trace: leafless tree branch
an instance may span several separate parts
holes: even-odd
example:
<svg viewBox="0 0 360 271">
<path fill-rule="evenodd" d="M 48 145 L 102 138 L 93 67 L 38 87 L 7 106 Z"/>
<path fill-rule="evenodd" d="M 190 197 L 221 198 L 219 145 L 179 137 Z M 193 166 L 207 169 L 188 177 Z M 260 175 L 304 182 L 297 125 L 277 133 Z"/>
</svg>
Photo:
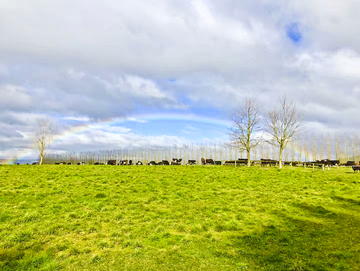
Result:
<svg viewBox="0 0 360 271">
<path fill-rule="evenodd" d="M 274 145 L 279 148 L 279 166 L 281 169 L 282 154 L 288 143 L 301 133 L 304 127 L 304 117 L 301 111 L 297 107 L 295 103 L 287 100 L 287 99 L 284 95 L 280 100 L 280 107 L 268 112 L 265 131 L 270 135 L 269 143 Z"/>
<path fill-rule="evenodd" d="M 231 115 L 232 126 L 229 130 L 230 141 L 232 145 L 239 149 L 247 152 L 248 166 L 250 166 L 251 162 L 250 160 L 251 150 L 257 146 L 260 143 L 261 137 L 259 134 L 261 131 L 261 108 L 259 104 L 255 98 L 246 98 L 243 104 L 239 106 L 237 110 Z"/>
<path fill-rule="evenodd" d="M 56 130 L 55 124 L 48 119 L 44 118 L 46 119 L 38 119 L 36 125 L 35 132 L 34 130 L 33 140 L 34 148 L 38 153 L 40 157 L 40 161 L 39 164 L 42 165 L 44 158 L 45 157 L 50 146 L 53 142 L 55 140 Z"/>
</svg>

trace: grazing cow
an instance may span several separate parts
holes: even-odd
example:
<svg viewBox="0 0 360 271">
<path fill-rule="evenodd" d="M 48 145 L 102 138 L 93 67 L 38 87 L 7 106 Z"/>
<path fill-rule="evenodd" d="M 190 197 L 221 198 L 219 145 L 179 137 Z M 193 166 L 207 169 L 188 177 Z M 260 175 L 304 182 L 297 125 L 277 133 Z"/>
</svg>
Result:
<svg viewBox="0 0 360 271">
<path fill-rule="evenodd" d="M 85 164 L 84 160 L 83 162 L 78 162 L 77 165 L 85 165 Z"/>
<path fill-rule="evenodd" d="M 116 160 L 108 160 L 107 165 L 116 165 Z"/>
<path fill-rule="evenodd" d="M 60 165 L 60 162 L 55 162 L 55 165 Z"/>
<path fill-rule="evenodd" d="M 215 165 L 221 165 L 221 161 L 215 161 Z"/>
<path fill-rule="evenodd" d="M 239 159 L 236 161 L 236 164 L 243 165 L 247 165 L 248 161 L 248 159 L 237 158 Z"/>
<path fill-rule="evenodd" d="M 150 161 L 148 164 L 148 165 L 152 166 L 155 165 L 159 165 L 154 161 Z"/>
<path fill-rule="evenodd" d="M 329 160 L 330 165 L 333 166 L 338 166 L 340 164 L 340 160 Z"/>
<path fill-rule="evenodd" d="M 270 159 L 261 159 L 261 166 L 271 166 L 269 167 L 273 166 L 276 166 L 278 163 L 278 161 Z"/>
<path fill-rule="evenodd" d="M 352 168 L 355 174 L 357 171 L 360 171 L 360 166 L 358 165 L 354 165 L 356 166 L 352 166 Z"/>
<path fill-rule="evenodd" d="M 346 166 L 355 166 L 356 164 L 356 162 L 354 161 L 347 161 L 345 165 Z"/>
<path fill-rule="evenodd" d="M 188 163 L 185 165 L 196 165 L 196 160 L 188 160 Z"/>
<path fill-rule="evenodd" d="M 72 163 L 70 162 L 68 162 L 67 165 L 72 165 Z"/>
<path fill-rule="evenodd" d="M 168 161 L 166 160 L 162 160 L 162 161 L 157 164 L 159 165 L 170 165 Z"/>
<path fill-rule="evenodd" d="M 201 158 L 202 165 L 214 165 L 214 160 L 212 159 L 207 159 Z"/>
<path fill-rule="evenodd" d="M 33 162 L 32 165 L 38 165 L 38 162 Z"/>
<path fill-rule="evenodd" d="M 171 165 L 181 165 L 181 163 L 182 159 L 180 158 L 181 159 L 175 158 L 173 158 L 171 162 Z"/>
<path fill-rule="evenodd" d="M 140 161 L 139 161 L 134 165 L 142 165 L 144 164 Z"/>
<path fill-rule="evenodd" d="M 99 162 L 95 162 L 94 165 L 99 165 Z"/>
</svg>

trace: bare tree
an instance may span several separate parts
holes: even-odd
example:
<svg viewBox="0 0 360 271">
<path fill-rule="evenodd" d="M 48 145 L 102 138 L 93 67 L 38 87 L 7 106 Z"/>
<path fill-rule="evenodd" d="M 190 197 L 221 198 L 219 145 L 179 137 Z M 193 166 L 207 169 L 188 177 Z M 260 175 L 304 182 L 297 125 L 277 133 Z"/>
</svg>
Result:
<svg viewBox="0 0 360 271">
<path fill-rule="evenodd" d="M 349 161 L 351 159 L 350 156 L 351 140 L 352 139 L 350 139 L 348 134 L 344 134 L 343 137 L 345 142 L 344 142 L 345 147 L 345 151 L 344 155 L 345 161 Z"/>
<path fill-rule="evenodd" d="M 250 167 L 251 163 L 251 150 L 257 146 L 260 142 L 260 138 L 259 133 L 261 130 L 261 120 L 260 111 L 261 107 L 255 98 L 246 98 L 244 102 L 235 112 L 231 118 L 233 126 L 229 129 L 229 133 L 231 144 L 240 149 L 240 151 L 245 150 L 247 153 L 247 166 Z"/>
<path fill-rule="evenodd" d="M 321 133 L 319 139 L 320 149 L 319 160 L 323 160 L 324 158 L 324 135 L 322 134 Z"/>
<path fill-rule="evenodd" d="M 342 147 L 341 144 L 342 146 L 341 138 L 339 134 L 337 134 L 335 138 L 335 152 L 336 160 L 340 160 L 341 156 Z"/>
<path fill-rule="evenodd" d="M 317 159 L 317 136 L 314 134 L 312 134 L 311 137 L 311 144 L 312 152 L 313 160 L 316 161 Z"/>
<path fill-rule="evenodd" d="M 296 149 L 296 145 L 294 141 L 293 140 L 290 144 L 291 148 L 291 161 L 293 162 L 295 161 Z"/>
<path fill-rule="evenodd" d="M 310 157 L 310 154 L 308 142 L 305 140 L 304 141 L 304 150 L 305 158 L 305 162 L 309 162 L 308 161 Z"/>
<path fill-rule="evenodd" d="M 302 142 L 299 140 L 297 144 L 298 152 L 298 162 L 301 162 L 302 160 L 303 148 L 304 150 Z"/>
<path fill-rule="evenodd" d="M 331 141 L 331 137 L 329 133 L 327 133 L 326 136 L 326 147 L 327 159 L 331 160 L 332 149 L 331 146 L 332 148 Z"/>
<path fill-rule="evenodd" d="M 357 147 L 357 137 L 356 139 L 357 135 L 354 133 L 352 134 L 351 135 L 351 145 L 352 159 L 354 162 L 357 158 L 356 159 L 357 155 L 356 151 Z"/>
<path fill-rule="evenodd" d="M 37 121 L 33 139 L 34 147 L 38 153 L 40 157 L 40 162 L 38 163 L 42 166 L 44 158 L 50 146 L 53 142 L 55 138 L 56 133 L 55 124 L 48 119 L 44 118 L 46 119 L 38 119 Z"/>
<path fill-rule="evenodd" d="M 360 144 L 359 135 L 357 134 L 354 135 L 355 144 L 354 148 L 356 160 L 360 159 L 359 158 L 359 148 Z"/>
<path fill-rule="evenodd" d="M 268 112 L 267 121 L 266 132 L 272 137 L 273 141 L 278 148 L 279 152 L 279 168 L 282 169 L 282 157 L 283 151 L 286 147 L 288 143 L 292 140 L 300 133 L 303 128 L 303 115 L 296 106 L 295 102 L 288 101 L 284 95 L 280 100 L 280 108 Z"/>
</svg>

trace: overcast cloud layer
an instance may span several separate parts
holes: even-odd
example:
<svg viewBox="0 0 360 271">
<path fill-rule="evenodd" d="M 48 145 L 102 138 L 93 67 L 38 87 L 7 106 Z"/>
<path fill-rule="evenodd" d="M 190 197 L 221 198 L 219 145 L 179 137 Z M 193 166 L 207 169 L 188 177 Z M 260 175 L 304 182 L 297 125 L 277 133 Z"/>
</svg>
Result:
<svg viewBox="0 0 360 271">
<path fill-rule="evenodd" d="M 125 122 L 118 130 L 111 130 L 108 125 L 92 128 L 92 124 L 111 119 L 155 112 L 166 114 L 172 113 L 209 115 L 221 119 L 226 119 L 229 113 L 245 96 L 255 95 L 268 107 L 272 107 L 280 95 L 285 94 L 304 110 L 311 129 L 323 132 L 352 130 L 360 126 L 360 34 L 360 2 L 355 0 L 331 1 L 322 0 L 266 1 L 205 0 L 183 1 L 148 0 L 140 1 L 104 0 L 100 1 L 40 0 L 25 1 L 17 0 L 2 0 L 0 7 L 0 157 L 10 157 L 17 151 L 28 148 L 30 135 L 35 119 L 42 116 L 49 116 L 60 121 L 64 129 L 71 129 L 71 125 L 78 125 L 75 120 L 84 120 L 90 125 L 86 132 L 64 138 L 55 144 L 57 151 L 117 148 L 153 144 L 177 144 L 193 140 L 184 124 L 184 133 L 175 134 L 164 125 L 158 129 L 156 135 L 133 128 Z M 206 139 L 213 138 L 219 141 L 219 136 L 210 129 Z"/>
</svg>

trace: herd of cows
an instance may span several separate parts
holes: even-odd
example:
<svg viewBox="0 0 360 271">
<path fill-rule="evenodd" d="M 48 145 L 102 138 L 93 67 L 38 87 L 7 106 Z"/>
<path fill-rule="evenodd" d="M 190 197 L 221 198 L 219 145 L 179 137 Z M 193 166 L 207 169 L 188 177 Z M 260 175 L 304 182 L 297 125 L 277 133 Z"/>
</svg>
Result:
<svg viewBox="0 0 360 271">
<path fill-rule="evenodd" d="M 294 166 L 298 167 L 302 166 L 307 167 L 316 167 L 324 169 L 326 167 L 330 169 L 330 167 L 339 166 L 344 166 L 351 167 L 356 172 L 360 172 L 360 160 L 358 163 L 354 161 L 348 161 L 345 163 L 340 163 L 340 160 L 335 160 L 323 159 L 309 162 L 291 161 L 283 161 L 281 162 L 283 166 Z M 222 165 L 243 166 L 247 165 L 248 160 L 240 158 L 236 160 L 217 161 L 212 159 L 201 158 L 201 162 L 200 165 Z M 106 162 L 100 162 L 88 163 L 95 165 L 144 165 L 144 163 L 140 161 L 134 162 L 131 160 L 109 160 Z M 263 167 L 273 167 L 279 165 L 279 161 L 270 159 L 251 160 L 251 166 L 257 165 Z M 173 158 L 172 161 L 164 160 L 159 161 L 161 162 L 151 161 L 145 164 L 151 166 L 162 165 L 182 165 L 182 158 Z M 64 161 L 60 162 L 55 162 L 55 165 L 85 165 L 87 162 L 69 162 Z M 197 165 L 197 160 L 188 160 L 184 165 Z M 32 165 L 36 165 L 40 163 L 37 162 L 33 162 Z"/>
<path fill-rule="evenodd" d="M 335 166 L 351 166 L 354 171 L 360 171 L 360 165 L 354 161 L 349 161 L 345 163 L 340 163 L 340 160 L 334 160 L 324 159 L 310 162 L 288 161 L 283 161 L 281 165 L 288 166 L 292 166 L 317 167 L 322 168 L 326 167 L 329 168 Z M 218 161 L 210 159 L 201 158 L 200 165 L 230 165 L 237 166 L 247 165 L 248 160 L 240 158 L 236 160 Z M 132 160 L 109 160 L 106 162 L 96 162 L 92 164 L 97 165 L 144 165 L 144 163 L 140 161 L 135 162 Z M 279 161 L 270 159 L 251 160 L 251 166 L 258 165 L 262 167 L 268 166 L 271 167 L 279 165 Z M 183 160 L 180 158 L 174 158 L 170 161 L 166 160 L 161 160 L 160 162 L 152 161 L 145 164 L 151 166 L 162 165 L 182 165 Z M 197 160 L 188 160 L 184 165 L 197 165 Z M 61 165 L 71 165 L 74 163 L 62 161 L 64 162 L 57 162 L 54 164 Z M 85 165 L 85 162 L 78 162 L 73 164 L 81 165 Z"/>
</svg>

